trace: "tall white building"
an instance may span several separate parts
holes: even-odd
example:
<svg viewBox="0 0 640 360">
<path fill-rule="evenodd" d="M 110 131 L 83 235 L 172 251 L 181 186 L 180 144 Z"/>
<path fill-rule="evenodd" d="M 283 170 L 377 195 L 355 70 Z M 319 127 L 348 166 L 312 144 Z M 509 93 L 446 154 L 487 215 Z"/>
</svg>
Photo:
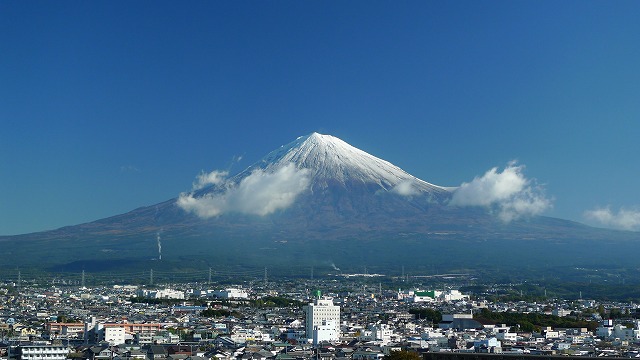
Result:
<svg viewBox="0 0 640 360">
<path fill-rule="evenodd" d="M 99 334 L 99 338 L 103 341 L 107 342 L 112 345 L 117 345 L 124 344 L 126 339 L 126 335 L 124 326 L 111 326 L 107 327 L 101 327 Z"/>
<path fill-rule="evenodd" d="M 310 303 L 304 307 L 306 322 L 306 337 L 309 339 L 313 339 L 314 344 L 324 341 L 328 341 L 339 340 L 340 334 L 340 307 L 333 304 L 332 298 L 323 298 L 321 299 L 314 299 L 313 303 Z"/>
</svg>

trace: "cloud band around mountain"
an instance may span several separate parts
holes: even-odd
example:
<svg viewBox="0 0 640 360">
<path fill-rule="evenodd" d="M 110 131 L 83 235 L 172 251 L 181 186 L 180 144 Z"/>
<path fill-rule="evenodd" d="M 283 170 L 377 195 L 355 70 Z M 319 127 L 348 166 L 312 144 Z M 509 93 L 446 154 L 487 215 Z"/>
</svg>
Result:
<svg viewBox="0 0 640 360">
<path fill-rule="evenodd" d="M 307 169 L 297 169 L 294 165 L 290 164 L 279 169 L 272 173 L 261 170 L 256 170 L 236 184 L 226 178 L 227 173 L 215 171 L 207 174 L 200 174 L 194 184 L 194 190 L 198 190 L 209 184 L 213 184 L 222 189 L 220 193 L 209 193 L 197 198 L 191 193 L 182 193 L 177 200 L 177 205 L 184 210 L 195 214 L 202 218 L 211 218 L 227 213 L 238 213 L 264 216 L 287 208 L 292 205 L 298 195 L 309 187 L 310 181 Z"/>
<path fill-rule="evenodd" d="M 495 167 L 486 172 L 483 176 L 474 178 L 471 182 L 465 183 L 455 190 L 449 205 L 454 206 L 477 206 L 487 208 L 496 213 L 501 220 L 508 222 L 526 216 L 538 215 L 551 206 L 551 200 L 546 198 L 541 187 L 536 185 L 534 181 L 526 178 L 523 173 L 524 166 L 511 162 L 501 172 Z"/>
<path fill-rule="evenodd" d="M 599 208 L 587 211 L 584 214 L 585 218 L 594 222 L 598 225 L 610 228 L 622 230 L 631 230 L 636 231 L 640 230 L 640 210 L 620 208 L 617 212 L 612 211 L 610 207 L 605 207 L 603 208 Z"/>
<path fill-rule="evenodd" d="M 411 196 L 418 195 L 419 193 L 418 189 L 414 186 L 415 182 L 411 180 L 406 180 L 399 183 L 391 189 L 391 191 L 400 195 L 405 196 Z"/>
</svg>

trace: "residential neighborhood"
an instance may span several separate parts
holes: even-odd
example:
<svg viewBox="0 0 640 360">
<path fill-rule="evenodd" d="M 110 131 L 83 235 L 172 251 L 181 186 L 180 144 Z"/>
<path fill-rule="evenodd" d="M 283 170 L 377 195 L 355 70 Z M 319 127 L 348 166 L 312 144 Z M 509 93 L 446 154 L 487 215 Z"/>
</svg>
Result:
<svg viewBox="0 0 640 360">
<path fill-rule="evenodd" d="M 142 285 L 78 286 L 14 284 L 7 281 L 0 289 L 0 356 L 4 359 L 28 360 L 97 359 L 210 359 L 229 360 L 252 359 L 337 359 L 372 360 L 381 358 L 395 350 L 409 350 L 424 354 L 437 352 L 505 354 L 640 357 L 640 322 L 636 318 L 638 305 L 633 304 L 598 302 L 593 300 L 491 301 L 481 294 L 467 294 L 456 288 L 421 288 L 408 284 L 405 289 L 393 289 L 371 286 L 371 279 L 347 278 L 341 279 L 271 281 L 268 285 L 257 282 L 219 285 L 194 283 L 147 286 Z M 585 326 L 539 326 L 526 319 L 511 325 L 509 315 L 527 316 Z M 490 319 L 500 315 L 505 323 Z"/>
</svg>

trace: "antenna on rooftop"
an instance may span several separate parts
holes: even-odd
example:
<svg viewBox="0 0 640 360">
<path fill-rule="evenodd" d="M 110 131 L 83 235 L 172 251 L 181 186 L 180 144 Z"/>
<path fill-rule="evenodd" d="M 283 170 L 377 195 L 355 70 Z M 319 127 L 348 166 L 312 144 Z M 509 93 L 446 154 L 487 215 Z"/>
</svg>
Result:
<svg viewBox="0 0 640 360">
<path fill-rule="evenodd" d="M 311 280 L 315 279 L 314 278 L 314 269 L 312 265 L 311 267 Z"/>
<path fill-rule="evenodd" d="M 210 284 L 211 283 L 212 271 L 211 267 L 209 267 L 208 280 L 208 284 Z"/>
<path fill-rule="evenodd" d="M 82 272 L 81 281 L 81 287 L 84 288 L 85 286 L 85 271 L 83 268 Z"/>
<path fill-rule="evenodd" d="M 153 269 L 150 269 L 150 281 L 149 279 L 150 286 L 153 286 Z"/>
</svg>

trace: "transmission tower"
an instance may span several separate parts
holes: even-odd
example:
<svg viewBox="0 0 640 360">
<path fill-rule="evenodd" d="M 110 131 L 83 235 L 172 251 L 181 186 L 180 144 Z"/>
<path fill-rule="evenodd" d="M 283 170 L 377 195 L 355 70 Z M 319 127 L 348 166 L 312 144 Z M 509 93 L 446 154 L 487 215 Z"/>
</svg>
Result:
<svg viewBox="0 0 640 360">
<path fill-rule="evenodd" d="M 267 271 L 267 267 L 265 267 L 264 270 L 264 286 L 267 287 L 268 280 Z"/>
</svg>

